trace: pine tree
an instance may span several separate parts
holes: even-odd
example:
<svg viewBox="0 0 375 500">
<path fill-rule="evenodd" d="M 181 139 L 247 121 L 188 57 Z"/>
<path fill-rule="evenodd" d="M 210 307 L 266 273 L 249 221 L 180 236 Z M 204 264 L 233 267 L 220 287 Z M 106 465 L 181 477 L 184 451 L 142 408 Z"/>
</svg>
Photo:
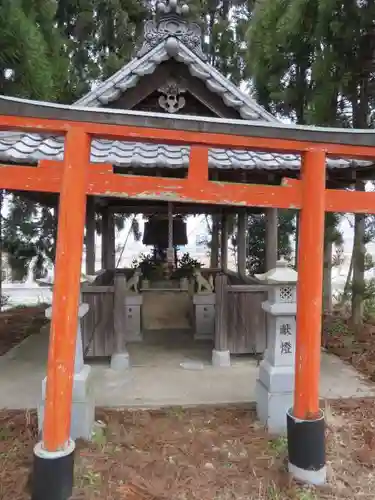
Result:
<svg viewBox="0 0 375 500">
<path fill-rule="evenodd" d="M 144 22 L 151 15 L 153 2 L 149 0 L 58 0 L 56 20 L 66 39 L 66 51 L 70 62 L 67 80 L 69 84 L 64 93 L 63 100 L 69 103 L 73 102 L 90 90 L 92 85 L 109 77 L 123 65 L 131 60 L 135 46 L 141 35 Z"/>
<path fill-rule="evenodd" d="M 59 88 L 64 76 L 67 66 L 67 61 L 63 54 L 63 46 L 59 31 L 55 26 L 55 2 L 51 0 L 36 0 L 32 1 L 10 0 L 3 0 L 0 4 L 0 94 L 29 98 L 52 100 L 58 98 Z"/>
<path fill-rule="evenodd" d="M 189 2 L 190 10 L 190 16 L 195 21 L 199 20 L 201 25 L 205 42 L 204 47 L 205 52 L 208 56 L 209 63 L 213 66 L 225 76 L 232 80 L 235 84 L 240 84 L 246 78 L 246 62 L 244 57 L 246 53 L 245 36 L 253 2 L 252 0 L 192 0 Z"/>
<path fill-rule="evenodd" d="M 259 0 L 256 4 L 252 21 L 248 34 L 249 46 L 249 66 L 253 78 L 255 91 L 265 105 L 302 123 L 349 126 L 365 128 L 372 122 L 371 107 L 374 103 L 373 70 L 375 39 L 373 24 L 375 13 L 375 2 L 368 0 L 355 1 L 349 0 Z M 362 320 L 362 308 L 364 285 L 365 254 L 364 243 L 366 223 L 361 215 L 356 215 L 355 243 L 353 258 L 353 295 L 352 304 L 353 324 L 359 326 Z M 358 183 L 357 188 L 362 190 L 362 184 Z"/>
<path fill-rule="evenodd" d="M 68 61 L 64 54 L 64 42 L 55 23 L 56 3 L 52 0 L 3 0 L 0 4 L 0 93 L 24 98 L 46 100 L 59 100 L 61 83 L 66 80 L 65 76 L 68 66 Z M 43 256 L 49 256 L 49 210 L 28 200 L 20 194 L 16 194 L 5 196 L 9 211 L 2 225 L 2 247 L 7 252 L 14 277 L 23 279 L 31 259 L 35 257 L 34 261 L 36 274 L 43 273 Z"/>
</svg>

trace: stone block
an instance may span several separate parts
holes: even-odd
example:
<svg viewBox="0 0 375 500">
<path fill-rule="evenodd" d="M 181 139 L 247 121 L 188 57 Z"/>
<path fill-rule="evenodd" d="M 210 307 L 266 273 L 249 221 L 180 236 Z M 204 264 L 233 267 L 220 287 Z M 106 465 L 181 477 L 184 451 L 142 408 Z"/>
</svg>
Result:
<svg viewBox="0 0 375 500">
<path fill-rule="evenodd" d="M 140 294 L 129 294 L 125 296 L 125 304 L 129 306 L 141 306 L 143 302 L 143 296 Z"/>
<path fill-rule="evenodd" d="M 142 337 L 141 316 L 141 308 L 143 301 L 143 295 L 127 295 L 125 298 L 125 337 L 127 342 L 140 342 L 144 339 Z"/>
<path fill-rule="evenodd" d="M 256 400 L 257 414 L 259 419 L 267 428 L 271 434 L 286 435 L 287 429 L 287 412 L 293 405 L 293 391 L 287 392 L 270 392 L 259 378 L 256 383 Z"/>
<path fill-rule="evenodd" d="M 294 390 L 294 366 L 277 366 L 271 365 L 267 359 L 261 361 L 259 368 L 259 379 L 268 390 L 270 393 L 291 392 Z"/>
<path fill-rule="evenodd" d="M 231 366 L 230 354 L 229 350 L 225 351 L 219 351 L 214 349 L 212 352 L 212 364 L 214 367 L 227 368 Z"/>
<path fill-rule="evenodd" d="M 213 340 L 215 331 L 215 307 L 216 295 L 211 293 L 203 293 L 193 295 L 195 329 L 194 340 Z"/>
<path fill-rule="evenodd" d="M 116 353 L 112 355 L 110 365 L 111 369 L 117 371 L 122 371 L 126 370 L 130 368 L 130 357 L 128 352 L 124 352 L 122 353 Z"/>
<path fill-rule="evenodd" d="M 213 339 L 215 330 L 215 305 L 195 305 L 195 333 L 194 337 L 196 340 L 203 339 Z"/>
<path fill-rule="evenodd" d="M 85 365 L 80 373 L 74 375 L 73 384 L 72 412 L 70 436 L 73 440 L 81 438 L 87 440 L 91 439 L 93 425 L 95 420 L 95 403 L 93 393 L 91 370 L 90 366 Z M 46 389 L 46 376 L 42 383 L 42 400 L 38 407 L 38 422 L 39 432 L 41 432 L 43 427 Z"/>
<path fill-rule="evenodd" d="M 194 306 L 195 305 L 214 305 L 216 301 L 216 295 L 217 294 L 208 292 L 206 293 L 194 294 L 193 299 Z"/>
</svg>

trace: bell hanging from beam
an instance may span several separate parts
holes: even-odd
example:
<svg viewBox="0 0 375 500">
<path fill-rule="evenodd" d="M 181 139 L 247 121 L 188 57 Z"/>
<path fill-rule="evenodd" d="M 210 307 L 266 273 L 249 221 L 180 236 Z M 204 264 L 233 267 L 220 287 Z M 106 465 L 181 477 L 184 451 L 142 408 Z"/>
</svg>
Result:
<svg viewBox="0 0 375 500">
<path fill-rule="evenodd" d="M 153 246 L 157 260 L 161 261 L 166 263 L 171 274 L 176 266 L 176 247 L 183 246 L 188 243 L 186 223 L 180 215 L 173 215 L 173 204 L 168 202 L 168 215 L 164 214 L 157 214 L 153 216 L 145 223 L 143 239 L 143 244 L 149 246 Z"/>
</svg>

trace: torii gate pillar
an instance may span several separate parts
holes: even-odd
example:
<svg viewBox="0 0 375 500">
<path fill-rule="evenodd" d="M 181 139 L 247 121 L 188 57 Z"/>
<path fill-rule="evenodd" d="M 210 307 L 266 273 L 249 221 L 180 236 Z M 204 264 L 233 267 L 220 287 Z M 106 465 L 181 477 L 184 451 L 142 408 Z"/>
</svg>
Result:
<svg viewBox="0 0 375 500">
<path fill-rule="evenodd" d="M 326 180 L 325 167 L 326 156 L 323 150 L 312 150 L 304 153 L 302 165 L 302 207 L 300 217 L 300 235 L 298 249 L 297 319 L 295 365 L 295 380 L 294 405 L 287 415 L 287 425 L 289 464 L 289 470 L 296 479 L 314 484 L 323 484 L 326 479 L 325 454 L 325 431 L 324 416 L 319 404 L 322 296 L 323 286 L 323 258 L 325 203 L 325 184 Z"/>
<path fill-rule="evenodd" d="M 52 317 L 50 334 L 47 373 L 46 396 L 42 441 L 34 447 L 34 460 L 32 500 L 66 500 L 72 496 L 75 442 L 70 437 L 71 414 L 73 383 L 80 289 L 80 281 L 86 207 L 86 196 L 90 150 L 90 138 L 83 128 L 75 125 L 69 129 L 65 139 L 64 165 L 60 197 L 59 209 L 55 282 L 53 293 Z"/>
</svg>

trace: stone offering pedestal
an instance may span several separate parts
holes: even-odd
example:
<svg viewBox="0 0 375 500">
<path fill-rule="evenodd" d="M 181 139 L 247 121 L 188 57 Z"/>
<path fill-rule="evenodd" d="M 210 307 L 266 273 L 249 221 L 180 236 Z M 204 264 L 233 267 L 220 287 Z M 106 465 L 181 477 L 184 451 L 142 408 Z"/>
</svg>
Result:
<svg viewBox="0 0 375 500">
<path fill-rule="evenodd" d="M 135 294 L 133 295 L 129 294 L 125 296 L 125 336 L 126 342 L 140 342 L 144 339 L 142 337 L 141 322 L 141 310 L 143 302 L 143 296 L 140 294 Z"/>
<path fill-rule="evenodd" d="M 195 331 L 194 340 L 213 340 L 215 331 L 215 307 L 216 297 L 215 293 L 203 293 L 199 294 L 194 294 L 193 299 L 195 323 Z"/>
</svg>

